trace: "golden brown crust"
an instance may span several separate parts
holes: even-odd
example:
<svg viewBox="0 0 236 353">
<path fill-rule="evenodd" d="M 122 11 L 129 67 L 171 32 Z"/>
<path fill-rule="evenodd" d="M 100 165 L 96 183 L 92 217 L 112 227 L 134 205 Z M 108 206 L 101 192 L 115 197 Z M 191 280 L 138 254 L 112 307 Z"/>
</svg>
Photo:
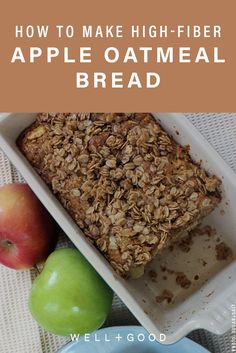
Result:
<svg viewBox="0 0 236 353">
<path fill-rule="evenodd" d="M 117 272 L 124 276 L 131 273 L 135 277 L 141 274 L 145 265 L 163 248 L 169 245 L 214 209 L 220 200 L 219 186 L 220 182 L 217 177 L 208 175 L 199 165 L 193 163 L 189 155 L 189 147 L 180 146 L 165 132 L 150 114 L 144 113 L 117 114 L 89 113 L 63 113 L 51 114 L 38 114 L 37 121 L 20 136 L 18 144 L 22 152 L 42 177 L 46 181 L 87 237 L 93 241 L 110 262 Z"/>
</svg>

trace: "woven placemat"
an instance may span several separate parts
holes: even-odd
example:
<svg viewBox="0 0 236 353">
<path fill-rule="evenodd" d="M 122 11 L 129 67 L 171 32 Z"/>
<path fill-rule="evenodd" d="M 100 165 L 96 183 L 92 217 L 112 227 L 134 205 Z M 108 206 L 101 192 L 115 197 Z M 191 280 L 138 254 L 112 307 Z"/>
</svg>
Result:
<svg viewBox="0 0 236 353">
<path fill-rule="evenodd" d="M 25 271 L 16 271 L 0 266 L 0 353 L 54 353 L 69 340 L 68 339 L 50 334 L 39 327 L 29 313 L 27 306 L 28 295 L 32 282 L 36 275 L 35 270 Z M 236 113 L 187 113 L 185 114 L 236 173 Z M 231 339 L 230 332 L 220 336 L 214 335 L 204 330 L 196 330 L 189 335 L 189 337 L 206 347 L 212 353 L 231 353 Z M 113 304 L 112 310 L 106 323 L 106 326 L 139 324 L 137 321 L 117 296 L 115 296 Z M 0 149 L 0 185 L 6 183 L 17 181 L 23 181 L 21 176 L 5 156 Z M 67 238 L 65 236 L 61 238 L 59 245 L 68 244 Z"/>
</svg>

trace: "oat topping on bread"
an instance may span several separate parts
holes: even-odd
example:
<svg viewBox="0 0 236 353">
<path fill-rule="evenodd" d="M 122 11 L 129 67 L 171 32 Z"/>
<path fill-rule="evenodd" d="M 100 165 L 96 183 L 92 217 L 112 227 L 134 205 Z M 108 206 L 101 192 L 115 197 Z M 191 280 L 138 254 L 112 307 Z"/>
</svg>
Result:
<svg viewBox="0 0 236 353">
<path fill-rule="evenodd" d="M 145 266 L 157 253 L 177 240 L 190 229 L 197 225 L 201 219 L 212 211 L 220 201 L 219 185 L 221 181 L 215 176 L 210 176 L 197 164 L 192 161 L 189 155 L 189 147 L 179 145 L 167 134 L 149 113 L 54 113 L 44 113 L 38 115 L 35 123 L 23 132 L 18 140 L 18 145 L 26 157 L 52 190 L 85 234 L 105 256 L 117 272 L 123 276 L 139 277 L 143 272 Z"/>
</svg>

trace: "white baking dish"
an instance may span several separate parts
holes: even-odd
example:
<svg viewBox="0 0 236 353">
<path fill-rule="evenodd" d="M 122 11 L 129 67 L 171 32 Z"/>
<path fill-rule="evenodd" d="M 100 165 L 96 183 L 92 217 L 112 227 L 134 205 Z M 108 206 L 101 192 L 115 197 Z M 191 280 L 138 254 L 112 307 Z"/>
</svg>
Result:
<svg viewBox="0 0 236 353">
<path fill-rule="evenodd" d="M 161 343 L 170 344 L 180 339 L 194 329 L 203 328 L 217 334 L 221 334 L 227 331 L 231 326 L 231 305 L 236 303 L 236 260 L 222 267 L 215 264 L 206 271 L 200 270 L 201 274 L 205 274 L 208 281 L 191 291 L 187 291 L 184 300 L 179 300 L 173 305 L 158 305 L 155 300 L 158 290 L 164 286 L 162 279 L 158 277 L 156 283 L 148 275 L 138 280 L 124 280 L 118 277 L 104 258 L 86 239 L 70 217 L 23 156 L 15 144 L 16 139 L 22 130 L 33 122 L 36 114 L 21 113 L 19 114 L 3 114 L 0 120 L 0 146 L 18 169 L 31 187 L 68 236 L 99 273 L 120 297 L 145 328 L 159 339 L 161 333 L 165 333 L 166 341 Z M 181 144 L 190 144 L 192 159 L 201 160 L 203 165 L 210 173 L 214 173 L 222 178 L 223 199 L 219 207 L 207 218 L 206 223 L 214 227 L 224 238 L 226 242 L 234 249 L 236 244 L 236 175 L 186 118 L 180 114 L 160 113 L 153 114 L 165 129 Z M 201 241 L 195 245 L 195 253 L 191 254 L 195 267 L 193 271 L 198 271 L 197 256 L 205 252 L 205 256 L 209 256 Z M 178 267 L 187 255 L 183 253 L 176 257 L 166 255 L 171 264 Z M 151 264 L 151 268 L 158 271 L 158 260 Z M 187 267 L 191 268 L 191 263 Z"/>
</svg>

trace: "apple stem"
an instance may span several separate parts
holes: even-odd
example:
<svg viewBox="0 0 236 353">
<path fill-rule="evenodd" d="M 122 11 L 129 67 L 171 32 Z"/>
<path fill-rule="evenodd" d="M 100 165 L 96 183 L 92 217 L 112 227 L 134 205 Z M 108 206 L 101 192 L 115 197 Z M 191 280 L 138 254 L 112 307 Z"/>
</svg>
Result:
<svg viewBox="0 0 236 353">
<path fill-rule="evenodd" d="M 13 244 L 11 241 L 7 240 L 6 239 L 6 243 L 7 247 L 11 247 Z"/>
</svg>

